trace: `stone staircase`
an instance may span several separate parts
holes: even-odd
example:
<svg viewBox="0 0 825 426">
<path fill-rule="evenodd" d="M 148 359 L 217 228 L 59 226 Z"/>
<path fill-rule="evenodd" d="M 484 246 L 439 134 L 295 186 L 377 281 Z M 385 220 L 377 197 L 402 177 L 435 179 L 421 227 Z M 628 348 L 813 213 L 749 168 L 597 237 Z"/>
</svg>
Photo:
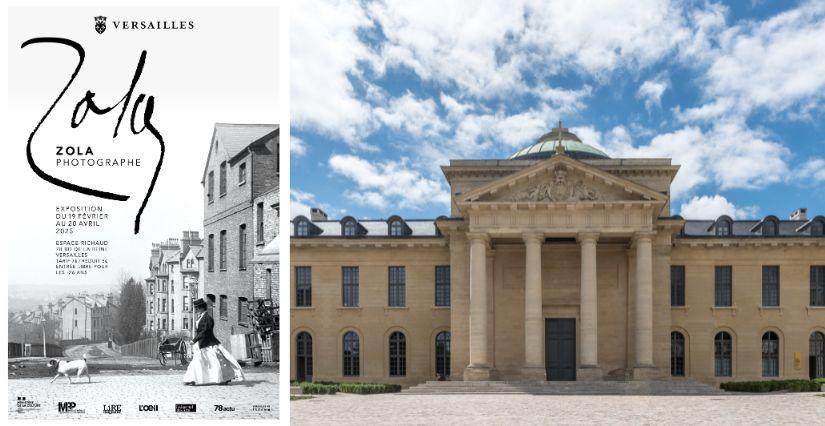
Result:
<svg viewBox="0 0 825 426">
<path fill-rule="evenodd" d="M 691 380 L 622 381 L 612 380 L 602 381 L 483 381 L 475 382 L 453 381 L 429 381 L 403 390 L 399 395 L 475 394 L 523 394 L 546 395 L 720 395 L 726 393 L 717 388 Z"/>
</svg>

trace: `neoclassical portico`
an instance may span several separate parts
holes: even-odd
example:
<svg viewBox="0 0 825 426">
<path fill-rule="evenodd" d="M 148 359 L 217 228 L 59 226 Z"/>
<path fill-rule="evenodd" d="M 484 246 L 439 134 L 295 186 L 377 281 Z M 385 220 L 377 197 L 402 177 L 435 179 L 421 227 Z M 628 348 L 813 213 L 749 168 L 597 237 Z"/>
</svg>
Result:
<svg viewBox="0 0 825 426">
<path fill-rule="evenodd" d="M 598 380 L 606 376 L 599 357 L 599 304 L 616 303 L 599 297 L 599 248 L 603 240 L 610 247 L 626 247 L 628 259 L 633 259 L 634 269 L 625 273 L 632 289 L 625 310 L 632 306 L 631 330 L 634 343 L 627 369 L 633 377 L 655 377 L 658 373 L 653 358 L 653 245 L 661 226 L 656 219 L 668 200 L 663 194 L 568 157 L 561 148 L 552 158 L 467 191 L 456 200 L 456 206 L 468 226 L 465 230 L 469 248 L 469 361 L 464 370 L 464 380 L 487 380 L 513 374 L 512 369 L 506 374 L 496 366 L 495 338 L 489 324 L 496 324 L 497 308 L 510 311 L 510 307 L 491 301 L 491 290 L 509 284 L 513 277 L 503 277 L 504 283 L 490 283 L 489 252 L 499 246 L 523 253 L 523 311 L 520 319 L 523 323 L 523 356 L 517 379 L 554 379 L 546 361 L 566 356 L 546 339 L 555 337 L 546 325 L 547 311 L 557 305 L 567 310 L 570 321 L 575 321 L 575 380 Z M 544 304 L 545 300 L 560 301 L 552 284 L 558 277 L 544 276 L 544 271 L 551 270 L 556 246 L 564 250 L 570 244 L 578 244 L 578 297 L 565 299 L 558 303 Z"/>
</svg>

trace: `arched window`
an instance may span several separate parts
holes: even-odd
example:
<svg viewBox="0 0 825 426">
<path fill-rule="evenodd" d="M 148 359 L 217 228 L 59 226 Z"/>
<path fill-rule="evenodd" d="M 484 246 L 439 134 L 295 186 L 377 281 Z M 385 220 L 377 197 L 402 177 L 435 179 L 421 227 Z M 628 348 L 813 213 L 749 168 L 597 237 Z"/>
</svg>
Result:
<svg viewBox="0 0 825 426">
<path fill-rule="evenodd" d="M 681 377 L 685 376 L 685 339 L 682 333 L 673 331 L 671 334 L 671 375 L 675 377 Z"/>
<path fill-rule="evenodd" d="M 296 229 L 296 236 L 304 237 L 309 235 L 309 228 L 308 224 L 306 220 L 300 220 L 297 222 Z"/>
<path fill-rule="evenodd" d="M 724 331 L 716 334 L 715 339 L 715 376 L 720 377 L 730 377 L 732 374 L 732 339 L 730 334 Z"/>
<path fill-rule="evenodd" d="M 450 375 L 450 332 L 442 331 L 437 334 L 435 340 L 436 376 L 440 379 L 447 379 Z"/>
<path fill-rule="evenodd" d="M 762 236 L 777 236 L 777 224 L 774 220 L 770 219 L 765 221 L 762 225 Z"/>
<path fill-rule="evenodd" d="M 770 331 L 763 334 L 762 339 L 762 373 L 763 377 L 777 377 L 779 374 L 779 340 L 777 334 L 774 332 Z"/>
<path fill-rule="evenodd" d="M 821 220 L 815 220 L 811 223 L 810 227 L 811 231 L 810 232 L 811 236 L 821 236 L 825 235 L 825 221 Z"/>
<path fill-rule="evenodd" d="M 355 221 L 351 220 L 348 221 L 344 223 L 343 232 L 344 236 L 350 237 L 351 236 L 355 236 L 356 234 L 356 225 Z"/>
<path fill-rule="evenodd" d="M 809 359 L 810 377 L 811 379 L 818 378 L 825 378 L 825 334 L 821 332 L 815 331 L 810 335 L 810 348 Z"/>
<path fill-rule="evenodd" d="M 391 334 L 389 338 L 389 376 L 406 376 L 406 341 L 405 336 L 403 333 L 396 331 Z"/>
<path fill-rule="evenodd" d="M 358 334 L 352 331 L 346 332 L 343 337 L 343 376 L 356 376 L 360 375 L 360 344 Z"/>
<path fill-rule="evenodd" d="M 402 222 L 399 220 L 393 220 L 390 225 L 390 236 L 397 237 L 402 236 L 403 234 L 403 229 Z"/>
<path fill-rule="evenodd" d="M 297 335 L 296 342 L 296 359 L 297 381 L 312 381 L 313 370 L 312 347 L 312 338 L 310 334 L 306 332 L 302 332 Z"/>
<path fill-rule="evenodd" d="M 731 236 L 731 222 L 726 219 L 722 219 L 717 222 L 716 229 L 716 236 Z"/>
</svg>

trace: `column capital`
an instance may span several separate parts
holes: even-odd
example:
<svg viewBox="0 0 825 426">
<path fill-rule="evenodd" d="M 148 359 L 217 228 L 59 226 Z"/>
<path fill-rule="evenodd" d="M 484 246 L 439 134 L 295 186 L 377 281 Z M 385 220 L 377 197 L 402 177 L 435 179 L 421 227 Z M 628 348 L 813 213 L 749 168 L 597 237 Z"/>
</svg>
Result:
<svg viewBox="0 0 825 426">
<path fill-rule="evenodd" d="M 597 232 L 579 232 L 576 238 L 579 243 L 588 242 L 594 242 L 594 243 L 598 241 L 600 234 Z"/>
<path fill-rule="evenodd" d="M 482 242 L 486 245 L 489 245 L 490 241 L 490 237 L 488 233 L 482 232 L 467 232 L 467 238 L 471 243 Z"/>
<path fill-rule="evenodd" d="M 543 232 L 535 231 L 530 231 L 522 233 L 522 238 L 525 243 L 531 243 L 531 242 L 540 244 L 543 243 L 545 236 Z"/>
<path fill-rule="evenodd" d="M 638 231 L 634 233 L 633 238 L 634 242 L 637 241 L 652 241 L 652 240 L 657 234 L 657 232 L 652 230 L 647 230 L 645 231 Z"/>
</svg>

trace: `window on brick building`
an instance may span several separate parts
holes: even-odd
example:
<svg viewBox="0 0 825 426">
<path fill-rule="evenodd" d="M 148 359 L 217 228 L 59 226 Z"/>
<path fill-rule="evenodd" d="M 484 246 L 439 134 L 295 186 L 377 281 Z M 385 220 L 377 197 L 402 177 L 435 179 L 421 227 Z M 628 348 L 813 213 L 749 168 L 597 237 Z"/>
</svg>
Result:
<svg viewBox="0 0 825 426">
<path fill-rule="evenodd" d="M 450 266 L 447 265 L 435 266 L 435 306 L 450 306 Z"/>
<path fill-rule="evenodd" d="M 225 295 L 220 295 L 219 306 L 219 314 L 221 319 L 227 319 L 228 315 L 228 297 Z"/>
<path fill-rule="evenodd" d="M 405 266 L 390 266 L 388 269 L 388 306 L 393 307 L 401 307 L 405 306 L 405 284 L 406 280 L 405 273 Z"/>
<path fill-rule="evenodd" d="M 222 230 L 219 236 L 219 267 L 221 271 L 226 271 L 226 231 Z"/>
<path fill-rule="evenodd" d="M 242 224 L 239 228 L 239 270 L 246 270 L 247 266 L 247 242 L 246 225 Z"/>
<path fill-rule="evenodd" d="M 266 270 L 266 293 L 263 298 L 268 298 L 272 297 L 273 293 L 272 292 L 272 269 L 268 268 Z"/>
<path fill-rule="evenodd" d="M 208 202 L 211 203 L 214 201 L 214 173 L 215 172 L 211 171 L 208 173 L 207 186 L 207 194 Z"/>
<path fill-rule="evenodd" d="M 246 162 L 242 163 L 238 166 L 238 179 L 239 185 L 244 184 L 246 181 Z"/>
<path fill-rule="evenodd" d="M 256 234 L 257 242 L 261 243 L 264 242 L 264 206 L 263 202 L 257 203 L 256 212 L 257 226 L 257 230 Z"/>
<path fill-rule="evenodd" d="M 227 170 L 227 165 L 225 161 L 220 164 L 219 175 L 219 195 L 223 197 L 226 193 L 226 189 L 227 187 L 226 182 L 227 174 L 226 176 Z"/>
<path fill-rule="evenodd" d="M 238 317 L 237 319 L 238 323 L 246 323 L 248 318 L 247 299 L 244 297 L 238 297 L 237 305 L 238 311 Z"/>
<path fill-rule="evenodd" d="M 780 287 L 779 266 L 763 266 L 762 271 L 762 306 L 771 307 L 778 307 L 780 304 Z"/>
<path fill-rule="evenodd" d="M 342 305 L 345 307 L 357 307 L 359 304 L 359 272 L 358 267 L 342 267 Z"/>
<path fill-rule="evenodd" d="M 307 307 L 312 306 L 311 275 L 311 267 L 307 266 L 299 266 L 295 268 L 296 274 L 296 307 Z"/>
<path fill-rule="evenodd" d="M 208 237 L 208 259 L 207 263 L 209 273 L 214 271 L 214 234 L 210 234 Z"/>
</svg>

